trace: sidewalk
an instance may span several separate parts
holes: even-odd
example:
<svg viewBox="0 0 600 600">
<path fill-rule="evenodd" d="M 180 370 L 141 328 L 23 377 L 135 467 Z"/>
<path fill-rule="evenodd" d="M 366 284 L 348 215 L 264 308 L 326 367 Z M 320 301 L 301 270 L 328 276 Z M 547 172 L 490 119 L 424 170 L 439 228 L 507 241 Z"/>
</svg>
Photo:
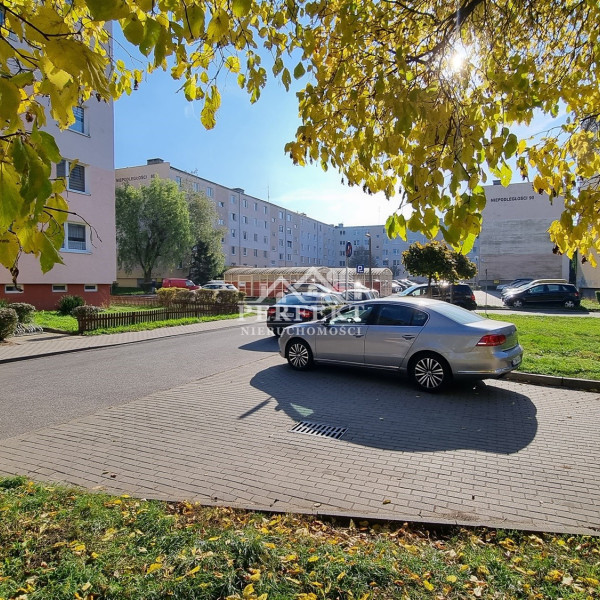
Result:
<svg viewBox="0 0 600 600">
<path fill-rule="evenodd" d="M 46 356 L 139 342 L 157 339 L 237 327 L 244 323 L 249 323 L 248 319 L 237 318 L 184 325 L 132 332 L 86 336 L 47 332 L 39 334 L 12 337 L 5 341 L 0 343 L 0 363 L 10 362 Z"/>
</svg>

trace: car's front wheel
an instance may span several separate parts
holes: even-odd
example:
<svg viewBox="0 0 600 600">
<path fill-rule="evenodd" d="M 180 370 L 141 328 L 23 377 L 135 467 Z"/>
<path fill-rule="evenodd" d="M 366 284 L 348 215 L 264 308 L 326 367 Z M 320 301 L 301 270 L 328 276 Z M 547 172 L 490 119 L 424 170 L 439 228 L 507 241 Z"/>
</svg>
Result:
<svg viewBox="0 0 600 600">
<path fill-rule="evenodd" d="M 313 365 L 313 357 L 312 352 L 308 344 L 304 341 L 300 339 L 294 339 L 289 342 L 286 351 L 286 357 L 290 366 L 296 370 L 305 370 L 310 369 Z"/>
<path fill-rule="evenodd" d="M 412 360 L 409 366 L 409 375 L 413 382 L 421 389 L 428 392 L 437 392 L 444 388 L 449 382 L 452 376 L 450 367 L 444 359 L 435 353 L 422 353 Z"/>
<path fill-rule="evenodd" d="M 516 308 L 522 308 L 524 303 L 523 302 L 523 301 L 519 299 L 515 299 L 512 303 L 512 306 Z"/>
</svg>

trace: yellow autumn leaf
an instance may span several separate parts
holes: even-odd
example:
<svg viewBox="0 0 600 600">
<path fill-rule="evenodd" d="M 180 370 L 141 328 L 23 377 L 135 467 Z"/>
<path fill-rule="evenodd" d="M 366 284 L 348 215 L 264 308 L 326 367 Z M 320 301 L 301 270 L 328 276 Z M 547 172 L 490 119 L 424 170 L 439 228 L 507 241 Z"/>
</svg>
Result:
<svg viewBox="0 0 600 600">
<path fill-rule="evenodd" d="M 308 562 L 310 563 L 315 562 L 319 560 L 319 556 L 317 555 L 313 555 L 309 557 L 307 561 Z"/>
<path fill-rule="evenodd" d="M 434 590 L 434 586 L 427 580 L 424 580 L 423 582 L 423 586 L 429 591 L 433 591 Z"/>
<path fill-rule="evenodd" d="M 146 572 L 147 575 L 162 568 L 162 563 L 152 563 L 148 568 Z"/>
<path fill-rule="evenodd" d="M 198 565 L 186 573 L 186 576 L 190 576 L 196 573 L 201 570 L 199 569 L 202 568 Z"/>
<path fill-rule="evenodd" d="M 457 577 L 454 575 L 450 575 L 446 577 L 446 581 L 451 583 L 455 583 L 457 581 Z"/>
<path fill-rule="evenodd" d="M 83 585 L 81 589 L 85 592 L 91 588 L 92 586 L 92 584 L 88 581 Z"/>
<path fill-rule="evenodd" d="M 254 587 L 252 583 L 246 586 L 243 591 L 243 598 L 250 598 L 254 593 Z"/>
</svg>

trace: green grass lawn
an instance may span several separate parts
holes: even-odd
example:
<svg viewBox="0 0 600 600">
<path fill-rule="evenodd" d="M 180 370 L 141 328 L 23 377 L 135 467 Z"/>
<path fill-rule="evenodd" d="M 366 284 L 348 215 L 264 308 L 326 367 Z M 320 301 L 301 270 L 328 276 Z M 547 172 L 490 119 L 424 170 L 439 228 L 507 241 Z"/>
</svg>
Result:
<svg viewBox="0 0 600 600">
<path fill-rule="evenodd" d="M 0 599 L 55 600 L 59 599 L 98 600 L 165 599 L 296 600 L 485 599 L 598 599 L 600 586 L 600 537 L 521 533 L 498 530 L 450 528 L 439 531 L 399 524 L 321 520 L 312 516 L 273 515 L 180 503 L 167 503 L 87 493 L 54 485 L 36 484 L 24 478 L 0 478 Z"/>
<path fill-rule="evenodd" d="M 540 374 L 600 380 L 600 318 L 550 316 L 537 316 L 494 313 L 489 316 L 494 319 L 514 323 L 517 327 L 520 342 L 524 349 L 523 361 L 518 371 Z"/>
</svg>

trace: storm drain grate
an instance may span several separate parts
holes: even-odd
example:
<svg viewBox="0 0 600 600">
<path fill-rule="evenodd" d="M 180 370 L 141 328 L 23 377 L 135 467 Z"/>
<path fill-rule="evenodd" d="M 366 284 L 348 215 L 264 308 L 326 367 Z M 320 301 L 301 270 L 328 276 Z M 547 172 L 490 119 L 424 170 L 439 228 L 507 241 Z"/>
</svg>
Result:
<svg viewBox="0 0 600 600">
<path fill-rule="evenodd" d="M 320 424 L 303 421 L 296 424 L 291 430 L 291 432 L 299 433 L 321 437 L 325 437 L 335 439 L 339 439 L 344 435 L 348 428 L 331 426 L 332 425 Z"/>
</svg>

